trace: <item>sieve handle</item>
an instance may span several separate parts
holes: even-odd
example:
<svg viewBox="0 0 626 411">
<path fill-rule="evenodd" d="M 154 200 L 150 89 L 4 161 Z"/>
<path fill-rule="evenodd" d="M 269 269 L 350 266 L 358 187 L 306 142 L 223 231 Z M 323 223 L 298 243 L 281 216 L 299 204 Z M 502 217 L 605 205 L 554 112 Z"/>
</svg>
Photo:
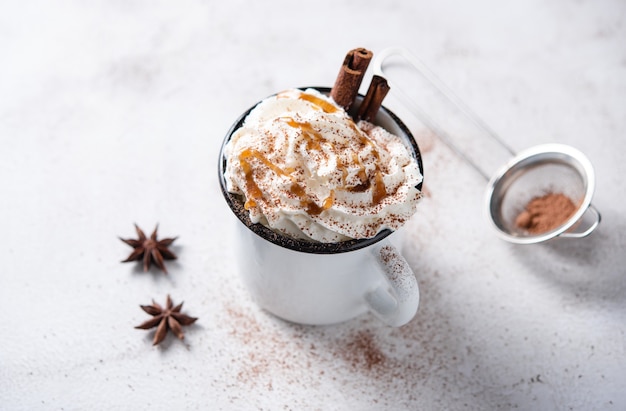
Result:
<svg viewBox="0 0 626 411">
<path fill-rule="evenodd" d="M 516 152 L 502 139 L 422 62 L 403 47 L 389 47 L 376 54 L 372 64 L 374 74 L 384 76 L 392 87 L 392 92 L 413 115 L 436 134 L 453 151 L 488 181 L 491 175 Z M 431 92 L 430 98 L 425 96 Z"/>
<path fill-rule="evenodd" d="M 582 222 L 583 217 L 591 212 L 593 220 L 592 220 L 587 228 L 581 231 L 565 232 L 562 233 L 558 236 L 565 238 L 582 238 L 587 236 L 593 232 L 599 224 L 601 220 L 601 216 L 599 211 L 592 205 L 590 204 L 585 213 L 581 219 Z"/>
</svg>

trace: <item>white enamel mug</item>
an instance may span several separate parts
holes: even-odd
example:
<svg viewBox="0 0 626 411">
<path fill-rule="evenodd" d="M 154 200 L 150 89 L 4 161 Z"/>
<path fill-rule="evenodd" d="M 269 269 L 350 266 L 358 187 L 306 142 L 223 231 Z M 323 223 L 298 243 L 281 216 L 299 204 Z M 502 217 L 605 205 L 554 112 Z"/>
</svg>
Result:
<svg viewBox="0 0 626 411">
<path fill-rule="evenodd" d="M 226 161 L 223 150 L 230 137 L 243 123 L 253 106 L 236 121 L 226 135 L 220 154 L 218 172 L 223 195 L 232 212 L 237 216 L 238 237 L 234 246 L 241 276 L 250 294 L 259 306 L 280 318 L 297 323 L 315 325 L 331 324 L 345 321 L 370 311 L 383 322 L 391 326 L 402 326 L 415 316 L 419 303 L 419 288 L 412 269 L 391 241 L 391 237 L 398 239 L 398 234 L 386 229 L 371 239 L 352 240 L 336 243 L 319 243 L 293 239 L 275 232 L 263 225 L 252 223 L 240 197 L 227 191 L 224 176 Z M 374 122 L 401 138 L 417 160 L 423 175 L 423 167 L 418 147 L 408 128 L 390 111 L 381 106 Z M 363 96 L 359 95 L 351 110 L 357 110 Z M 320 92 L 329 93 L 330 89 L 317 87 Z"/>
</svg>

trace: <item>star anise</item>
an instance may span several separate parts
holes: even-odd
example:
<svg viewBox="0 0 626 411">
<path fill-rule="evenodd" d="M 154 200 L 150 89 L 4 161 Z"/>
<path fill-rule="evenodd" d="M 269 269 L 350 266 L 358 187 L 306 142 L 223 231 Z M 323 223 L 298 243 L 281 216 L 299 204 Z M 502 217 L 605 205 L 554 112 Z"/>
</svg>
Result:
<svg viewBox="0 0 626 411">
<path fill-rule="evenodd" d="M 134 251 L 129 255 L 127 259 L 121 262 L 129 262 L 143 259 L 143 268 L 146 273 L 149 269 L 152 261 L 167 274 L 167 270 L 164 264 L 164 259 L 177 259 L 176 255 L 169 250 L 168 248 L 177 237 L 157 240 L 158 223 L 149 239 L 147 238 L 143 231 L 135 224 L 136 231 L 139 239 L 127 239 L 119 238 L 124 242 L 134 248 Z"/>
<path fill-rule="evenodd" d="M 168 294 L 165 309 L 153 300 L 151 305 L 139 305 L 146 312 L 154 317 L 135 327 L 138 329 L 150 329 L 157 326 L 152 345 L 156 345 L 163 341 L 166 336 L 168 330 L 171 330 L 179 339 L 184 340 L 184 335 L 181 326 L 185 326 L 193 324 L 198 318 L 191 317 L 180 312 L 183 304 L 182 302 L 174 307 L 170 297 Z"/>
</svg>

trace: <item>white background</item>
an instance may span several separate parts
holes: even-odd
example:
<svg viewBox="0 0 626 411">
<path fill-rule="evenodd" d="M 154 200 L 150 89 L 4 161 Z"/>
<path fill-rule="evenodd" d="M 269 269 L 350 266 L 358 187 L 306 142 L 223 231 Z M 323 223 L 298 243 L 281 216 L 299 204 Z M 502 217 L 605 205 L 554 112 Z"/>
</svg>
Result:
<svg viewBox="0 0 626 411">
<path fill-rule="evenodd" d="M 296 2 L 132 1 L 4 1 L 0 7 L 0 408 L 4 410 L 147 409 L 423 409 L 626 410 L 626 160 L 626 4 L 622 1 L 337 1 Z M 271 317 L 253 304 L 240 283 L 231 254 L 234 220 L 221 196 L 216 174 L 218 151 L 225 132 L 240 113 L 265 96 L 289 87 L 332 84 L 347 50 L 363 46 L 375 52 L 394 45 L 404 45 L 424 61 L 516 150 L 547 142 L 567 143 L 584 152 L 595 166 L 597 185 L 593 203 L 603 214 L 602 224 L 589 238 L 525 246 L 512 245 L 496 238 L 484 216 L 485 181 L 438 139 L 408 117 L 425 158 L 426 197 L 408 226 L 404 251 L 421 285 L 421 308 L 414 320 L 402 329 L 385 328 L 369 315 L 331 327 L 294 326 Z M 155 269 L 143 274 L 139 264 L 120 264 L 132 250 L 116 237 L 134 237 L 134 221 L 149 233 L 158 222 L 160 237 L 180 236 L 173 246 L 180 259 L 168 263 L 169 276 Z M 132 328 L 148 318 L 138 305 L 164 301 L 168 292 L 187 314 L 199 317 L 182 342 L 170 336 L 158 348 L 151 345 L 152 332 Z"/>
</svg>

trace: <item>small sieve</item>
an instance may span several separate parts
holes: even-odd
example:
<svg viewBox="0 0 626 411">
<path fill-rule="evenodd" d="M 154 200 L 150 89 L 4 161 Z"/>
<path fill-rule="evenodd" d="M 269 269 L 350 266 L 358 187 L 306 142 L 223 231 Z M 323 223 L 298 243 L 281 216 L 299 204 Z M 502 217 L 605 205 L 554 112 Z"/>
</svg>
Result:
<svg viewBox="0 0 626 411">
<path fill-rule="evenodd" d="M 597 209 L 591 205 L 595 184 L 594 170 L 588 158 L 578 150 L 565 144 L 546 144 L 538 145 L 516 153 L 483 121 L 447 87 L 420 61 L 404 48 L 393 47 L 376 54 L 373 64 L 374 74 L 384 76 L 391 85 L 391 91 L 413 115 L 437 135 L 457 154 L 481 175 L 487 181 L 486 204 L 492 227 L 502 239 L 519 244 L 539 243 L 556 237 L 582 238 L 593 232 L 600 222 L 601 216 Z M 557 227 L 546 232 L 532 233 L 516 225 L 516 218 L 531 200 L 552 193 L 560 193 L 572 200 L 576 206 L 576 211 Z M 419 105 L 411 95 L 419 94 L 427 104 Z"/>
</svg>

